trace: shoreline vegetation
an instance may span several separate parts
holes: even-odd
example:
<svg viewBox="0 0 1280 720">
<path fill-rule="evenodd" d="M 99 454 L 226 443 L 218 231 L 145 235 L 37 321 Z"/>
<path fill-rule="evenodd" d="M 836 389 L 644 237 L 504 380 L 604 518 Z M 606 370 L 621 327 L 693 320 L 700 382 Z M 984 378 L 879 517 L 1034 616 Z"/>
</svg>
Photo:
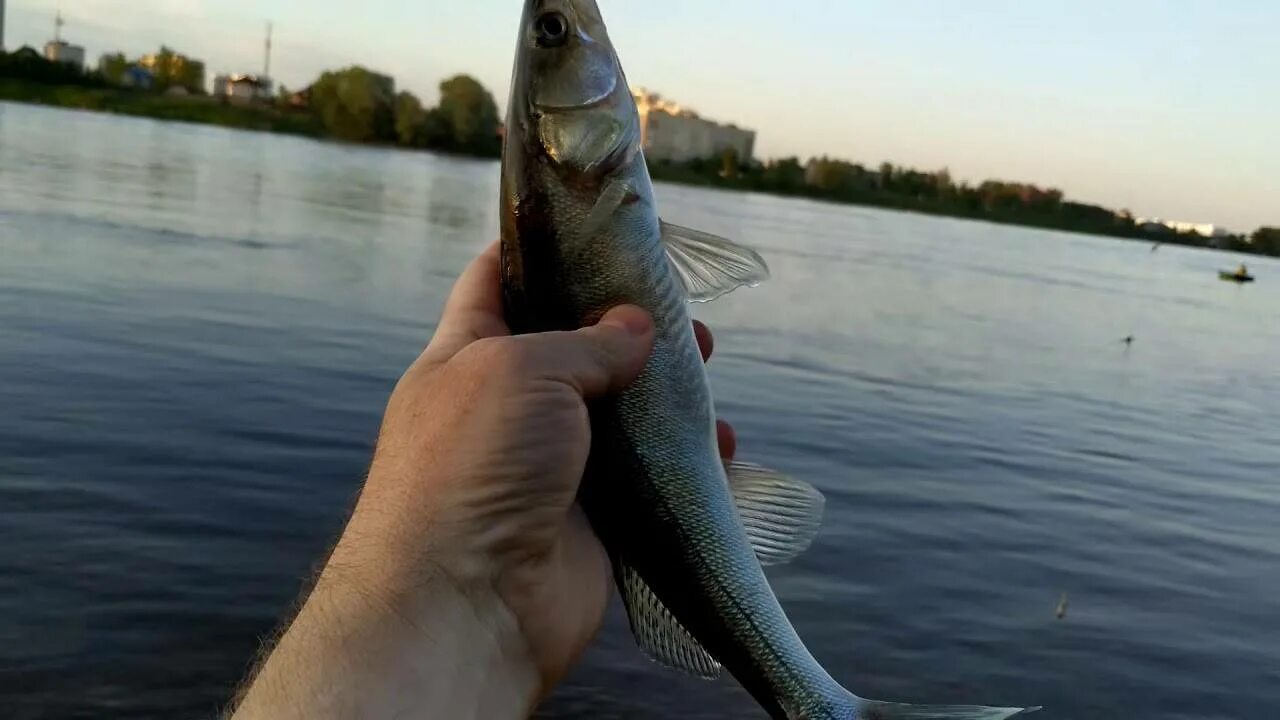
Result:
<svg viewBox="0 0 1280 720">
<path fill-rule="evenodd" d="M 119 78 L 48 61 L 28 47 L 9 54 L 0 53 L 0 100 L 368 144 L 498 159 L 501 152 L 501 122 L 493 95 L 473 78 L 462 74 L 441 83 L 439 105 L 428 109 L 411 92 L 396 92 L 394 79 L 357 66 L 325 73 L 299 93 L 282 88 L 274 97 L 214 98 L 204 93 L 204 79 L 159 75 L 145 88 L 123 86 Z M 1164 225 L 1141 222 L 1130 213 L 1066 200 L 1062 191 L 1027 184 L 990 180 L 977 185 L 955 182 L 948 171 L 925 172 L 886 163 L 875 169 L 825 156 L 804 162 L 795 157 L 743 163 L 731 151 L 720 156 L 686 162 L 652 161 L 649 169 L 656 181 L 762 193 L 1124 238 L 1159 244 L 1176 244 L 1280 257 L 1280 227 L 1263 227 L 1251 234 L 1208 237 L 1195 232 L 1177 232 Z M 185 59 L 164 47 L 158 56 Z"/>
</svg>

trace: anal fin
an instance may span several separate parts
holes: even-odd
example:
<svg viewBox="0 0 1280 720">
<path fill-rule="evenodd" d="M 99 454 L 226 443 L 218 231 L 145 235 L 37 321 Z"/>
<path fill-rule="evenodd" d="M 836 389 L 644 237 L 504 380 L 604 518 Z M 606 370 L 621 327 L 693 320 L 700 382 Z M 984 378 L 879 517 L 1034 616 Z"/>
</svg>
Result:
<svg viewBox="0 0 1280 720">
<path fill-rule="evenodd" d="M 863 700 L 854 720 L 1004 720 L 1040 711 L 1040 707 L 1016 708 L 1008 707 L 915 705 Z"/>
<path fill-rule="evenodd" d="M 664 665 L 703 679 L 714 679 L 720 676 L 721 666 L 680 623 L 635 570 L 624 563 L 619 563 L 616 568 L 624 602 L 634 636 L 642 650 L 654 660 Z"/>
</svg>

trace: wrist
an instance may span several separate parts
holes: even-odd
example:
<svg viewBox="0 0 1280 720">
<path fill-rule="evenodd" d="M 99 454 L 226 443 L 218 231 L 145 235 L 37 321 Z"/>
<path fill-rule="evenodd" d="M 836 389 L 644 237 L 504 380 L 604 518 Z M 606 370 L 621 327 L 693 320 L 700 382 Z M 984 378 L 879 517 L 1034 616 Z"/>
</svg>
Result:
<svg viewBox="0 0 1280 720">
<path fill-rule="evenodd" d="M 542 695 L 541 679 L 516 619 L 494 591 L 458 585 L 443 572 L 412 576 L 396 571 L 394 562 L 361 562 L 346 544 L 339 544 L 307 602 L 254 683 L 236 717 L 352 717 L 457 718 L 464 720 L 528 718 Z"/>
</svg>

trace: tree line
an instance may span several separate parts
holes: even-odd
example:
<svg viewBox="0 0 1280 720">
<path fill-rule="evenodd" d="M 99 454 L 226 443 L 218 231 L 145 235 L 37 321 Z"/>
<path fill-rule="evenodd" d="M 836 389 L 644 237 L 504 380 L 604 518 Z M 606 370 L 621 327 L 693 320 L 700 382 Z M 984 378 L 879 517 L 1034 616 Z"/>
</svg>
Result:
<svg viewBox="0 0 1280 720">
<path fill-rule="evenodd" d="M 884 163 L 876 168 L 825 156 L 802 162 L 797 156 L 760 162 L 741 162 L 733 149 L 710 157 L 683 162 L 656 161 L 649 164 L 656 179 L 905 210 L 1145 240 L 1162 243 L 1218 247 L 1252 253 L 1280 256 L 1280 229 L 1263 227 L 1249 236 L 1208 238 L 1193 232 L 1175 232 L 1171 228 L 1143 225 L 1127 210 L 1116 211 L 1104 207 L 1068 200 L 1061 190 L 1026 183 L 989 180 L 976 184 L 955 181 L 948 170 L 924 171 Z"/>
<path fill-rule="evenodd" d="M 132 61 L 121 53 L 104 55 L 97 69 L 87 70 L 48 60 L 30 48 L 0 54 L 0 98 L 187 121 L 332 138 L 347 142 L 390 145 L 495 158 L 501 154 L 501 123 L 494 97 L 480 82 L 463 74 L 440 83 L 440 103 L 429 109 L 412 92 L 396 92 L 394 79 L 359 66 L 326 72 L 298 94 L 282 88 L 278 95 L 229 108 L 227 99 L 208 98 L 203 64 L 163 46 L 158 53 Z M 151 81 L 139 86 L 130 71 L 141 66 L 151 74 Z M 192 97 L 170 97 L 167 93 L 178 86 Z"/>
<path fill-rule="evenodd" d="M 326 135 L 349 142 L 395 144 L 403 147 L 435 150 L 485 157 L 498 157 L 501 151 L 500 120 L 497 105 L 492 95 L 481 83 L 468 75 L 459 75 L 444 81 L 439 86 L 440 100 L 437 106 L 429 109 L 410 91 L 395 92 L 393 79 L 357 66 L 343 70 L 325 73 L 302 93 L 304 103 L 320 122 Z"/>
<path fill-rule="evenodd" d="M 160 98 L 162 91 L 180 85 L 198 96 L 205 94 L 202 64 L 164 47 L 149 62 L 158 72 L 150 89 L 122 87 L 126 69 L 134 65 L 120 54 L 105 56 L 103 66 L 91 72 L 47 60 L 29 48 L 0 56 L 0 97 L 161 118 L 333 138 L 347 142 L 379 144 L 497 158 L 501 151 L 501 122 L 493 95 L 474 78 L 461 74 L 439 84 L 440 103 L 429 109 L 412 92 L 396 91 L 394 79 L 359 66 L 326 72 L 299 93 L 282 88 L 277 96 L 246 107 L 233 107 L 203 98 Z M 655 161 L 649 165 L 656 179 L 907 210 L 1188 245 L 1209 246 L 1280 256 L 1280 228 L 1263 227 L 1249 236 L 1214 238 L 1141 225 L 1132 213 L 1068 200 L 1062 191 L 1024 183 L 990 180 L 977 184 L 957 183 L 947 170 L 927 172 L 885 163 L 875 168 L 825 156 L 802 162 L 797 156 L 761 162 L 742 162 L 731 150 L 708 158 L 679 163 Z"/>
</svg>

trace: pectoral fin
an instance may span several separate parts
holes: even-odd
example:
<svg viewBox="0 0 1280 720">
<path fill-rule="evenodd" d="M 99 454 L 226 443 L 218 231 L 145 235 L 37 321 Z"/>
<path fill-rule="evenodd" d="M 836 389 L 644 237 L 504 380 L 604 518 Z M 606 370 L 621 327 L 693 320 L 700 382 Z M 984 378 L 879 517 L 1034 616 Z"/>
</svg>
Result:
<svg viewBox="0 0 1280 720">
<path fill-rule="evenodd" d="M 608 182 L 602 190 L 591 210 L 581 224 L 581 232 L 586 239 L 596 234 L 604 229 L 622 204 L 635 195 L 634 187 L 626 180 L 614 179 Z"/>
<path fill-rule="evenodd" d="M 686 290 L 691 302 L 709 302 L 741 287 L 754 287 L 769 279 L 769 270 L 763 258 L 755 251 L 723 238 L 663 221 L 662 226 L 662 237 L 673 268 Z"/>
<path fill-rule="evenodd" d="M 616 568 L 626 610 L 637 642 L 649 657 L 662 664 L 700 678 L 714 679 L 720 676 L 721 666 L 680 623 L 633 568 L 621 563 Z"/>
<path fill-rule="evenodd" d="M 823 495 L 813 486 L 759 466 L 745 463 L 732 463 L 727 468 L 729 485 L 750 542 L 761 564 L 766 566 L 784 564 L 793 560 L 809 547 L 819 531 L 825 503 Z"/>
</svg>

